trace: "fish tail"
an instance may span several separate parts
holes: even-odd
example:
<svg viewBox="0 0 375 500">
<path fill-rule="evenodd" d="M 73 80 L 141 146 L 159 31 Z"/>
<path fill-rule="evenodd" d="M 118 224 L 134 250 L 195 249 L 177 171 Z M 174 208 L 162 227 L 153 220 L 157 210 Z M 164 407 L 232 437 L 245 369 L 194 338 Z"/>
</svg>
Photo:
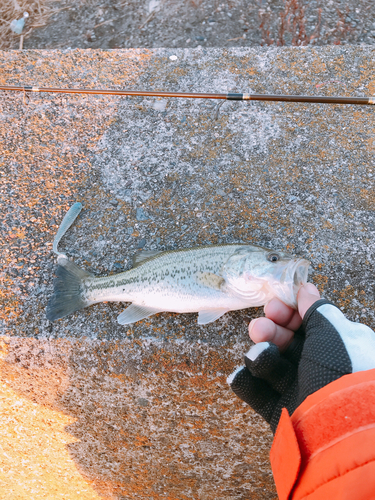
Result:
<svg viewBox="0 0 375 500">
<path fill-rule="evenodd" d="M 84 280 L 92 276 L 91 274 L 81 269 L 72 262 L 66 258 L 60 258 L 58 261 L 58 266 L 55 273 L 56 277 L 54 280 L 54 292 L 47 305 L 46 314 L 47 319 L 51 321 L 64 317 L 91 304 L 84 296 Z"/>
</svg>

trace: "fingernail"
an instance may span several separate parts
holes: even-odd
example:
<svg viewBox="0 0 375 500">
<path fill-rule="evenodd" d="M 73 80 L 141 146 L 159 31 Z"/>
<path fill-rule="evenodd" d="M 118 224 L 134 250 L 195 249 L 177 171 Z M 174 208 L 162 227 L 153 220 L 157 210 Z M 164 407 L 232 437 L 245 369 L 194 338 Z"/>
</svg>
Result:
<svg viewBox="0 0 375 500">
<path fill-rule="evenodd" d="M 249 334 L 250 334 L 255 324 L 260 318 L 255 318 L 257 319 L 254 319 L 250 322 L 249 327 Z"/>
</svg>

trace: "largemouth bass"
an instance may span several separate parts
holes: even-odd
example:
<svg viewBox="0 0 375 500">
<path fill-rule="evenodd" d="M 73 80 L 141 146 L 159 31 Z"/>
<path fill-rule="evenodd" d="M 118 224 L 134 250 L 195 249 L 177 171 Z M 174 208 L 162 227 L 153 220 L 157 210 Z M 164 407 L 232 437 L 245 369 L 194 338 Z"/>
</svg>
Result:
<svg viewBox="0 0 375 500">
<path fill-rule="evenodd" d="M 54 293 L 47 306 L 47 318 L 52 321 L 65 316 L 90 305 L 104 301 L 131 302 L 133 303 L 118 316 L 118 322 L 123 325 L 135 322 L 164 311 L 186 313 L 198 312 L 198 324 L 206 324 L 214 321 L 229 311 L 264 305 L 275 296 L 290 306 L 296 308 L 296 296 L 300 287 L 306 283 L 309 264 L 307 260 L 293 257 L 281 251 L 272 251 L 266 248 L 243 244 L 228 244 L 207 246 L 164 252 L 143 252 L 138 255 L 133 268 L 119 274 L 97 278 L 78 267 L 64 256 L 59 258 L 54 285 Z"/>
<path fill-rule="evenodd" d="M 118 322 L 123 325 L 130 324 L 164 311 L 183 313 L 198 312 L 198 324 L 206 324 L 214 321 L 229 311 L 264 305 L 275 296 L 293 308 L 297 308 L 296 299 L 299 288 L 306 283 L 310 262 L 304 259 L 294 257 L 282 251 L 273 251 L 263 247 L 244 244 L 229 244 L 206 246 L 163 252 L 141 252 L 135 257 L 133 269 L 114 275 L 97 278 L 77 266 L 57 249 L 60 240 L 67 230 L 72 225 L 82 208 L 81 203 L 75 203 L 64 217 L 53 243 L 53 250 L 58 256 L 58 265 L 54 282 L 54 293 L 47 306 L 47 318 L 52 321 L 61 318 L 90 305 L 104 301 L 131 302 L 133 303 L 118 316 Z"/>
</svg>

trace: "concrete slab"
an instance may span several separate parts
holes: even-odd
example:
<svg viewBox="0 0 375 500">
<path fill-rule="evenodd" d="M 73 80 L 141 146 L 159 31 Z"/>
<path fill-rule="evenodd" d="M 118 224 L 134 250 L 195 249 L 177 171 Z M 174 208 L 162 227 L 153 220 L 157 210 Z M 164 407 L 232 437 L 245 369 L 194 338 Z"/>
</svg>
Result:
<svg viewBox="0 0 375 500">
<path fill-rule="evenodd" d="M 225 380 L 249 347 L 247 324 L 250 318 L 263 314 L 261 308 L 231 313 L 208 326 L 197 326 L 195 316 L 163 313 L 126 328 L 115 321 L 124 304 L 98 304 L 52 324 L 45 317 L 45 305 L 52 291 L 54 263 L 51 244 L 61 218 L 72 203 L 81 200 L 85 209 L 60 245 L 80 266 L 98 275 L 129 269 L 135 251 L 178 248 L 211 243 L 250 242 L 302 255 L 312 261 L 311 279 L 326 297 L 341 306 L 349 318 L 375 327 L 374 267 L 375 213 L 374 190 L 374 108 L 354 106 L 224 102 L 216 121 L 213 102 L 166 99 L 40 95 L 30 96 L 0 95 L 1 288 L 0 332 L 2 336 L 1 388 L 4 413 L 0 427 L 6 453 L 2 456 L 0 492 L 8 498 L 32 498 L 197 499 L 276 499 L 268 458 L 272 436 L 266 424 L 228 391 Z M 208 50 L 14 51 L 0 53 L 0 84 L 16 85 L 63 86 L 221 92 L 368 95 L 375 94 L 373 47 L 351 47 Z"/>
</svg>

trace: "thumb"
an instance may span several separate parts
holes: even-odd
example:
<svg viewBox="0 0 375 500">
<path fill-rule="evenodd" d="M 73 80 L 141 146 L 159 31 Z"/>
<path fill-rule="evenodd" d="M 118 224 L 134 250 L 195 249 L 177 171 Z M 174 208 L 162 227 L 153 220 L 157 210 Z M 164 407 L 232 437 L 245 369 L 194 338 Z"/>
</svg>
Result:
<svg viewBox="0 0 375 500">
<path fill-rule="evenodd" d="M 297 296 L 298 310 L 300 316 L 303 319 L 306 312 L 316 301 L 320 299 L 320 294 L 316 286 L 311 283 L 308 283 L 302 287 L 299 291 Z"/>
</svg>

